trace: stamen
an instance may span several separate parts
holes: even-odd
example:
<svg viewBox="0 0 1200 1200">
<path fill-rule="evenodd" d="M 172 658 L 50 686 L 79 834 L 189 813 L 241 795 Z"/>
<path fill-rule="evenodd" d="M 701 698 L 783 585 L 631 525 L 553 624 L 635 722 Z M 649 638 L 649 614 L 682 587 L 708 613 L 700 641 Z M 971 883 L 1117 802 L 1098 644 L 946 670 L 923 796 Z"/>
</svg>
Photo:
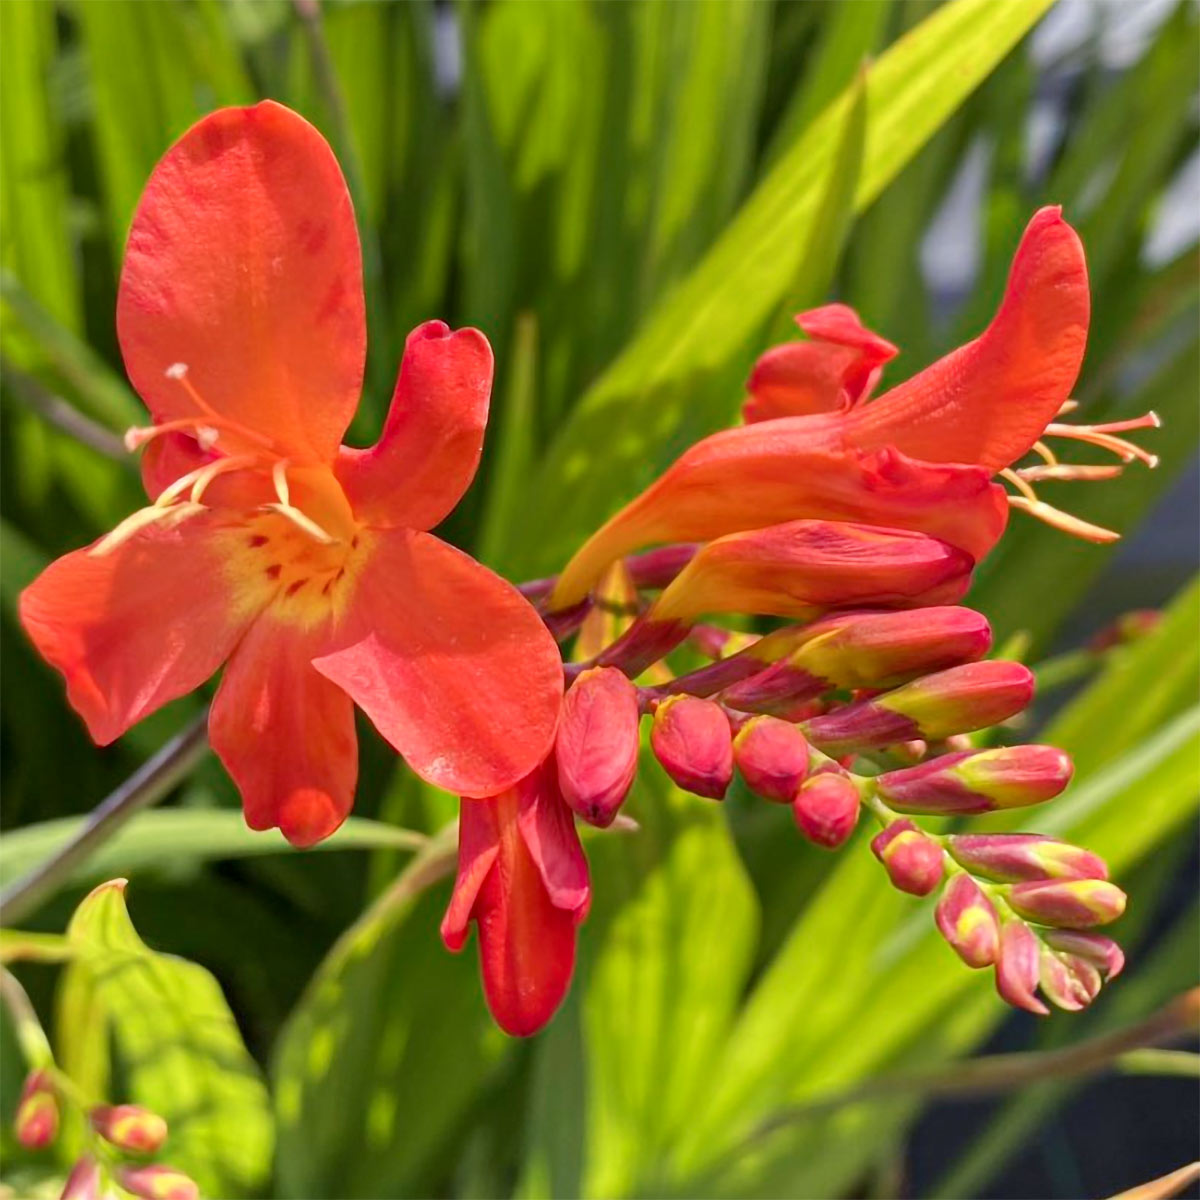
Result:
<svg viewBox="0 0 1200 1200">
<path fill-rule="evenodd" d="M 338 540 L 331 535 L 300 510 L 286 503 L 273 503 L 262 506 L 264 510 L 276 512 L 290 520 L 299 528 L 319 543 L 325 545 L 335 544 Z"/>
<path fill-rule="evenodd" d="M 1008 468 L 1000 470 L 999 474 L 1017 487 L 1018 491 L 1032 503 L 1039 503 L 1035 492 L 1018 473 Z"/>
<path fill-rule="evenodd" d="M 170 365 L 164 372 L 167 378 L 176 382 L 181 386 L 192 401 L 208 419 L 201 425 L 191 422 L 198 430 L 205 431 L 196 438 L 206 450 L 215 442 L 217 434 L 213 434 L 208 446 L 203 445 L 210 431 L 227 430 L 246 440 L 253 442 L 273 451 L 278 449 L 272 439 L 246 427 L 240 423 L 223 417 L 205 401 L 188 378 L 189 366 L 181 361 Z"/>
<path fill-rule="evenodd" d="M 1115 478 L 1123 473 L 1123 465 L 1084 465 L 1056 463 L 1052 465 L 1034 466 L 1019 469 L 1016 474 L 1028 482 L 1051 481 L 1097 481 Z"/>
<path fill-rule="evenodd" d="M 275 488 L 280 504 L 286 507 L 289 506 L 290 496 L 286 473 L 288 464 L 287 459 L 276 461 L 272 469 L 272 476 Z"/>
<path fill-rule="evenodd" d="M 1036 499 L 1032 500 L 1022 496 L 1008 496 L 1008 502 L 1011 507 L 1026 512 L 1054 528 L 1073 536 L 1096 543 L 1110 543 L 1119 539 L 1119 534 L 1112 530 L 1092 524 Z"/>
<path fill-rule="evenodd" d="M 220 475 L 255 465 L 260 460 L 251 454 L 219 459 L 187 473 L 176 480 L 162 491 L 154 503 L 158 506 L 168 506 L 191 487 L 190 501 L 198 504 L 207 487 L 212 480 Z"/>
<path fill-rule="evenodd" d="M 97 543 L 89 552 L 92 557 L 101 557 L 109 554 L 141 530 L 153 524 L 163 524 L 170 528 L 199 513 L 206 511 L 202 504 L 183 503 L 164 507 L 150 506 L 134 512 Z"/>
<path fill-rule="evenodd" d="M 1060 416 L 1074 411 L 1079 408 L 1079 401 L 1072 399 L 1067 399 L 1062 404 L 1056 415 Z"/>
<path fill-rule="evenodd" d="M 1048 465 L 1053 466 L 1058 464 L 1058 460 L 1051 449 L 1044 442 L 1036 441 L 1032 448 L 1043 460 Z"/>
<path fill-rule="evenodd" d="M 1137 459 L 1154 469 L 1158 464 L 1159 458 L 1127 439 L 1114 436 L 1116 434 L 1144 428 L 1161 428 L 1161 422 L 1156 413 L 1152 411 L 1138 417 L 1105 423 L 1082 425 L 1052 423 L 1045 428 L 1047 434 L 1084 442 L 1109 451 L 1128 463 Z"/>
</svg>

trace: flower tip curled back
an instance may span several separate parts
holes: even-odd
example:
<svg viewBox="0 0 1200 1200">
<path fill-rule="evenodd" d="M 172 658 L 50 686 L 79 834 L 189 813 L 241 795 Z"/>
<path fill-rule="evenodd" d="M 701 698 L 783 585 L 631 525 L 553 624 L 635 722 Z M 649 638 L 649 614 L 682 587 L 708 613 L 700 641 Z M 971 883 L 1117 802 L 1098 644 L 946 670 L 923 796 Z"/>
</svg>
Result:
<svg viewBox="0 0 1200 1200">
<path fill-rule="evenodd" d="M 656 707 L 651 734 L 651 747 L 657 760 L 677 786 L 702 797 L 718 800 L 723 799 L 732 779 L 734 765 L 731 730 L 728 719 L 719 705 L 709 700 L 684 695 L 668 697 Z"/>
</svg>

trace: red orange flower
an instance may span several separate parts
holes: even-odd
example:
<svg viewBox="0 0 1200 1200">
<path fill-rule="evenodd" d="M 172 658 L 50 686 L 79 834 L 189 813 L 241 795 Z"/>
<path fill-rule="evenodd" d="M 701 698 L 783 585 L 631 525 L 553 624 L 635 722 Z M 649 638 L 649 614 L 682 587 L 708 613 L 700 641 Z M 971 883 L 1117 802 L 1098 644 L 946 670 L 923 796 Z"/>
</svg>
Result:
<svg viewBox="0 0 1200 1200">
<path fill-rule="evenodd" d="M 451 512 L 479 464 L 492 375 L 492 351 L 481 333 L 428 322 L 409 335 L 389 415 L 378 445 L 365 451 L 338 446 L 360 396 L 366 337 L 360 251 L 350 196 L 331 149 L 313 127 L 285 107 L 266 101 L 252 108 L 219 110 L 186 132 L 155 168 L 134 217 L 118 297 L 118 335 L 129 376 L 150 410 L 154 424 L 128 434 L 130 448 L 144 444 L 143 477 L 152 502 L 98 542 L 53 563 L 21 596 L 21 620 L 40 652 L 66 677 L 69 699 L 102 745 L 162 705 L 196 688 L 229 660 L 209 718 L 212 744 L 241 789 L 248 823 L 256 829 L 278 826 L 296 844 L 311 844 L 335 830 L 351 807 L 356 778 L 355 701 L 423 779 L 471 797 L 501 793 L 529 773 L 551 748 L 563 688 L 558 648 L 531 607 L 512 586 L 426 531 Z"/>
</svg>

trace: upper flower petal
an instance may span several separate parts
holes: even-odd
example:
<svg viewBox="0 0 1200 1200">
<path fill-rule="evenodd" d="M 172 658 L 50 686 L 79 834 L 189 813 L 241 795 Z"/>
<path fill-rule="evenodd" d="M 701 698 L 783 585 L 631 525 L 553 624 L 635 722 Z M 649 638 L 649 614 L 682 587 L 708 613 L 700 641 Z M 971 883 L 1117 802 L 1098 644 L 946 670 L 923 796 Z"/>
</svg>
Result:
<svg viewBox="0 0 1200 1200">
<path fill-rule="evenodd" d="M 880 375 L 883 365 L 898 353 L 897 348 L 864 326 L 855 311 L 845 304 L 832 304 L 798 314 L 795 321 L 811 340 L 791 342 L 771 349 L 759 358 L 746 385 L 749 395 L 742 409 L 746 422 L 832 411 L 854 405 L 867 396 Z"/>
<path fill-rule="evenodd" d="M 442 321 L 429 321 L 415 329 L 408 337 L 388 417 L 378 444 L 366 450 L 342 448 L 337 461 L 337 474 L 359 518 L 378 527 L 432 528 L 453 509 L 469 485 L 478 467 L 488 412 L 494 360 L 485 335 L 471 328 L 452 332 Z"/>
<path fill-rule="evenodd" d="M 465 796 L 490 796 L 511 787 L 547 756 L 553 739 L 562 695 L 562 668 L 557 646 L 531 606 L 515 588 L 467 556 L 430 535 L 407 530 L 367 530 L 367 557 L 334 649 L 315 660 L 316 669 L 347 691 L 422 779 Z"/>
<path fill-rule="evenodd" d="M 118 333 L 129 377 L 158 421 L 211 416 L 223 449 L 237 452 L 269 446 L 296 461 L 330 461 L 357 404 L 363 373 L 366 337 L 360 248 L 349 192 L 330 147 L 314 127 L 287 108 L 267 100 L 251 108 L 223 108 L 198 122 L 177 141 L 152 172 L 132 222 L 116 310 Z"/>
<path fill-rule="evenodd" d="M 213 674 L 230 653 L 258 610 L 236 601 L 234 589 L 224 569 L 231 532 L 214 514 L 199 514 L 171 528 L 164 524 L 148 525 L 101 555 L 82 548 L 52 563 L 20 596 L 19 619 L 38 650 L 66 678 L 69 702 L 84 719 L 95 742 L 106 745 L 160 706 L 195 689 Z"/>
<path fill-rule="evenodd" d="M 891 445 L 915 457 L 938 462 L 976 463 L 995 471 L 1018 459 L 1030 449 L 1070 395 L 1083 361 L 1090 311 L 1087 270 L 1082 243 L 1056 206 L 1039 209 L 1026 229 L 1016 253 L 1001 306 L 985 332 L 904 383 L 847 416 L 847 439 L 864 449 Z"/>
<path fill-rule="evenodd" d="M 555 608 L 567 607 L 583 598 L 611 561 L 639 547 L 656 542 L 704 541 L 736 532 L 807 518 L 855 521 L 927 533 L 968 552 L 978 562 L 1004 530 L 1008 512 L 1003 489 L 990 482 L 990 472 L 982 467 L 919 462 L 888 448 L 864 453 L 846 445 L 841 435 L 845 417 L 840 414 L 819 414 L 762 422 L 716 433 L 687 450 L 659 479 L 609 521 L 582 546 L 561 575 L 551 600 Z"/>
<path fill-rule="evenodd" d="M 309 628 L 280 620 L 269 610 L 257 619 L 232 655 L 213 703 L 209 725 L 212 746 L 241 791 L 247 825 L 256 830 L 278 827 L 292 844 L 306 847 L 334 833 L 352 808 L 357 772 L 357 746 L 351 698 L 311 667 L 312 657 L 328 646 L 327 622 Z"/>
<path fill-rule="evenodd" d="M 447 948 L 455 952 L 462 949 L 480 890 L 498 858 L 500 839 L 496 802 L 491 798 L 477 800 L 465 799 L 460 803 L 457 873 L 451 900 L 441 925 L 441 935 Z"/>
</svg>

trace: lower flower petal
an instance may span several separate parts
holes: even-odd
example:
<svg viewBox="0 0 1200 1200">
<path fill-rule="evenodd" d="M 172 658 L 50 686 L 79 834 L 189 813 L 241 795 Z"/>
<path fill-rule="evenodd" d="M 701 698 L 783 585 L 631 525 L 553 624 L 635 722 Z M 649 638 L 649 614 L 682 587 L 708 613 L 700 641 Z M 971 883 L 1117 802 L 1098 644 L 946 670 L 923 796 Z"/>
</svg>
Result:
<svg viewBox="0 0 1200 1200">
<path fill-rule="evenodd" d="M 531 606 L 515 588 L 461 552 L 427 534 L 404 530 L 373 530 L 363 536 L 373 540 L 334 648 L 314 661 L 315 667 L 352 697 L 419 776 L 437 786 L 469 797 L 492 796 L 514 785 L 547 756 L 554 736 L 562 695 L 561 660 L 555 642 Z"/>
<path fill-rule="evenodd" d="M 237 602 L 225 568 L 230 531 L 215 515 L 198 514 L 179 524 L 150 524 L 99 554 L 92 547 L 71 553 L 53 563 L 20 595 L 20 622 L 43 657 L 66 677 L 69 703 L 83 717 L 95 742 L 108 745 L 135 723 L 167 703 L 190 692 L 208 679 L 229 655 L 257 612 Z"/>
<path fill-rule="evenodd" d="M 269 610 L 252 626 L 230 660 L 215 699 L 210 718 L 211 745 L 241 790 L 247 825 L 256 830 L 278 827 L 293 845 L 309 846 L 332 834 L 352 808 L 357 772 L 357 748 L 352 702 L 346 694 L 314 669 L 310 660 L 329 644 L 326 625 L 308 628 L 276 619 Z"/>
</svg>

